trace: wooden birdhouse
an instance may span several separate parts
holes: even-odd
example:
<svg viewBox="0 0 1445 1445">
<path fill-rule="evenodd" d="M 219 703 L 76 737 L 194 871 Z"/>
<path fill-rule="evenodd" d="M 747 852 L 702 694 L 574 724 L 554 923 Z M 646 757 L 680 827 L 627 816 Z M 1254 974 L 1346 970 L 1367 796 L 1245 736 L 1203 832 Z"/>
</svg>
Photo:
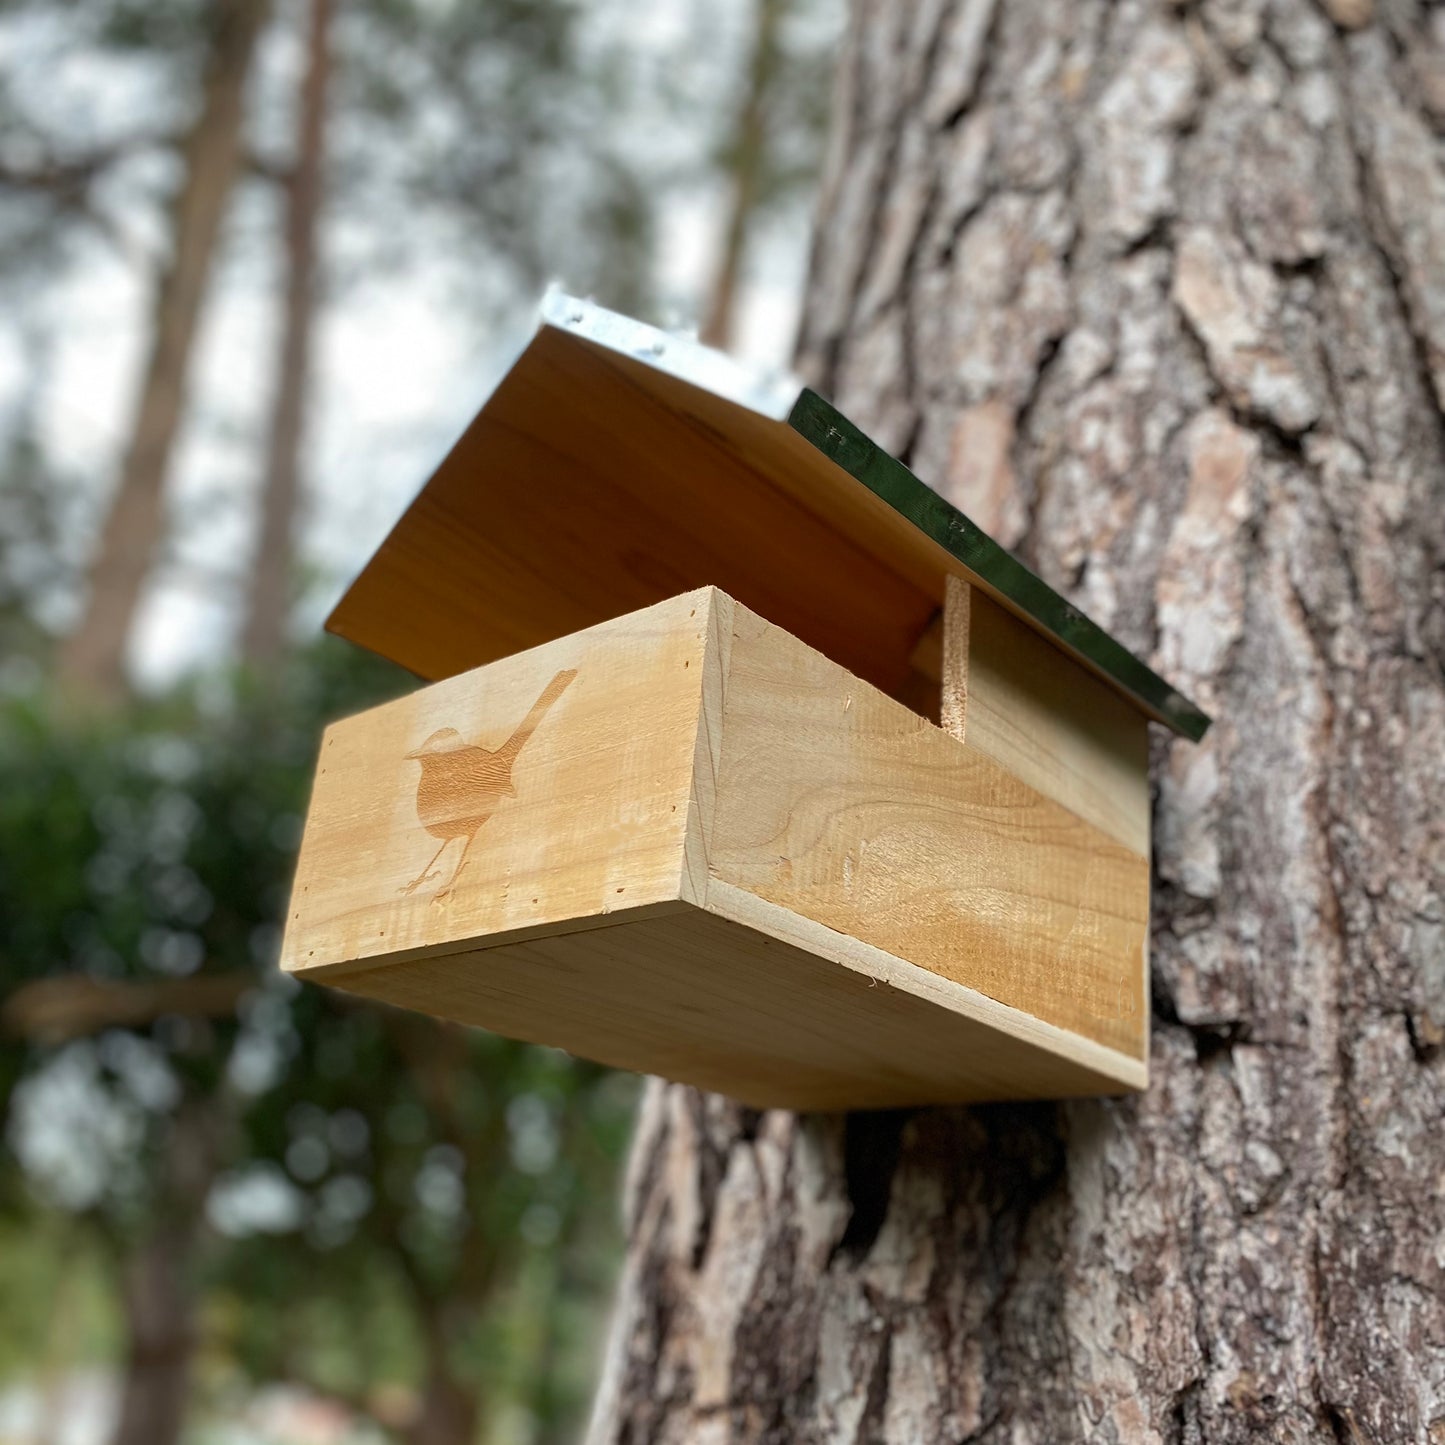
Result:
<svg viewBox="0 0 1445 1445">
<path fill-rule="evenodd" d="M 1147 1084 L 1150 807 L 1146 731 L 1150 719 L 1195 740 L 1209 724 L 1197 709 L 812 392 L 787 379 L 756 379 L 717 353 L 566 297 L 550 297 L 534 339 L 336 608 L 329 629 L 399 662 L 432 684 L 326 730 L 286 930 L 283 966 L 301 978 L 730 1094 L 752 1105 L 825 1109 L 1128 1092 Z"/>
</svg>

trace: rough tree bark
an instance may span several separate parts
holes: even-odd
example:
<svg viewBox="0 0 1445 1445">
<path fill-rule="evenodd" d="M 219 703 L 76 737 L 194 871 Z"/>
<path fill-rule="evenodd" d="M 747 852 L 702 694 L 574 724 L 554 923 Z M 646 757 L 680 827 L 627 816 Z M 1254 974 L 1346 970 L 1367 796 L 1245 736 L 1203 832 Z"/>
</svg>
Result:
<svg viewBox="0 0 1445 1445">
<path fill-rule="evenodd" d="M 292 583 L 295 524 L 299 498 L 299 469 L 313 328 L 317 302 L 317 232 L 323 194 L 327 92 L 331 64 L 329 40 L 333 0 L 312 0 L 309 19 L 308 64 L 301 87 L 295 166 L 287 185 L 286 248 L 287 279 L 281 340 L 261 497 L 261 516 L 256 557 L 250 573 L 241 651 L 248 662 L 259 665 L 273 660 L 283 645 Z"/>
<path fill-rule="evenodd" d="M 258 37 L 269 12 L 269 0 L 219 0 L 213 20 L 214 35 L 207 63 L 201 107 L 183 148 L 185 175 L 175 205 L 170 249 L 154 299 L 152 340 L 120 477 L 92 562 L 85 611 L 60 652 L 56 674 L 67 687 L 104 697 L 117 695 L 125 688 L 124 650 L 164 525 L 164 486 L 184 401 L 190 358 L 225 204 L 239 164 L 246 83 Z"/>
<path fill-rule="evenodd" d="M 810 377 L 1005 542 L 1218 716 L 1202 747 L 1157 737 L 1152 1089 L 1139 1099 L 831 1118 L 748 1114 L 719 1099 L 654 1083 L 643 1107 L 629 1181 L 630 1251 L 592 1441 L 1445 1441 L 1445 453 L 1445 25 L 1423 5 L 1363 0 L 947 0 L 909 5 L 859 4 L 845 51 L 802 349 Z"/>
</svg>

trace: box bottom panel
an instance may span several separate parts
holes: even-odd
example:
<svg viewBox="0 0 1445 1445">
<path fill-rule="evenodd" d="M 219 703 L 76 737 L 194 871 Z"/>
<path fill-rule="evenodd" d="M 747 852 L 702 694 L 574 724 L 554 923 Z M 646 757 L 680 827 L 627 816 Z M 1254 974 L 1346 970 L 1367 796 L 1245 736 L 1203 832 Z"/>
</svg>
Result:
<svg viewBox="0 0 1445 1445">
<path fill-rule="evenodd" d="M 681 903 L 570 932 L 418 957 L 326 979 L 350 992 L 572 1052 L 620 1068 L 661 1075 L 732 1096 L 751 1106 L 819 1111 L 1124 1093 L 1145 1085 L 1144 1063 L 1089 1044 L 1080 1049 L 1032 1020 L 882 954 L 883 973 L 838 962 L 760 929 L 690 904 Z M 1004 1014 L 1023 1019 L 1027 1028 L 997 1026 Z M 844 949 L 858 945 L 837 935 Z"/>
</svg>

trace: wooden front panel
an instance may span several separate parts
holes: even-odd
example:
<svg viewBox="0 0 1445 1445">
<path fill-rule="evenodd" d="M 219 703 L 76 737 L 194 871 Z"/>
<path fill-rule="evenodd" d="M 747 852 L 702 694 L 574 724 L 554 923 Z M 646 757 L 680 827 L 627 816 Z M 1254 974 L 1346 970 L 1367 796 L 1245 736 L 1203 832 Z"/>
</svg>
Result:
<svg viewBox="0 0 1445 1445">
<path fill-rule="evenodd" d="M 704 589 L 487 666 L 333 725 L 324 737 L 290 910 L 282 965 L 293 970 L 343 966 L 357 961 L 413 957 L 487 935 L 526 933 L 676 898 L 681 874 L 701 685 L 709 593 Z"/>
<path fill-rule="evenodd" d="M 716 799 L 706 846 L 710 874 L 822 924 L 1096 1042 L 1142 1059 L 1147 1051 L 1146 942 L 1150 868 L 1147 859 L 1022 781 L 992 757 L 949 736 L 786 633 L 737 605 L 721 694 Z"/>
</svg>

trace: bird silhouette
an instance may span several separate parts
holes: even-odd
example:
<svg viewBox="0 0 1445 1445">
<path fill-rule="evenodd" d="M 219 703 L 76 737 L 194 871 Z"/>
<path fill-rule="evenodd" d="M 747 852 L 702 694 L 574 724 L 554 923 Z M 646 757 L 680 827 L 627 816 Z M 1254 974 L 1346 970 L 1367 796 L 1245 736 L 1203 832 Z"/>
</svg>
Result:
<svg viewBox="0 0 1445 1445">
<path fill-rule="evenodd" d="M 440 873 L 433 868 L 454 839 L 465 838 L 462 853 L 446 887 L 435 896 L 444 898 L 456 885 L 478 830 L 488 821 L 503 798 L 516 795 L 511 774 L 517 756 L 549 710 L 577 675 L 575 669 L 559 671 L 543 690 L 523 720 L 503 745 L 494 751 L 466 742 L 456 728 L 446 727 L 431 734 L 421 746 L 404 756 L 422 766 L 417 792 L 417 817 L 426 831 L 442 843 L 417 878 L 398 891 L 409 895 Z"/>
</svg>

